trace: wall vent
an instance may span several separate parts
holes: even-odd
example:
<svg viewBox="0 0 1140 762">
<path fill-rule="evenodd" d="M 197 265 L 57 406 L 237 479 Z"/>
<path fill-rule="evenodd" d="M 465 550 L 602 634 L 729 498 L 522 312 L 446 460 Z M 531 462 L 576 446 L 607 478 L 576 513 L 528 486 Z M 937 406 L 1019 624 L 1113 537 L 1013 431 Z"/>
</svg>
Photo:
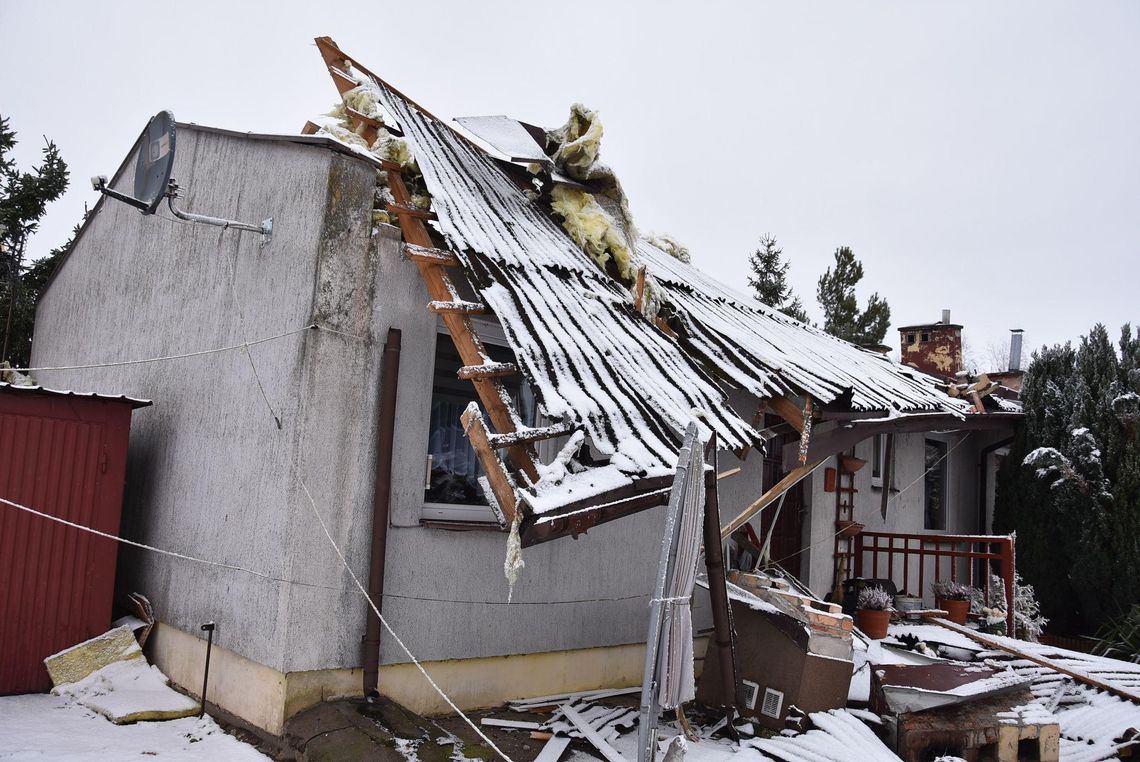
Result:
<svg viewBox="0 0 1140 762">
<path fill-rule="evenodd" d="M 769 688 L 765 690 L 762 706 L 759 714 L 776 719 L 780 719 L 784 695 L 782 692 Z"/>
<path fill-rule="evenodd" d="M 741 702 L 749 709 L 754 711 L 759 691 L 759 684 L 746 679 L 742 679 L 741 694 Z"/>
</svg>

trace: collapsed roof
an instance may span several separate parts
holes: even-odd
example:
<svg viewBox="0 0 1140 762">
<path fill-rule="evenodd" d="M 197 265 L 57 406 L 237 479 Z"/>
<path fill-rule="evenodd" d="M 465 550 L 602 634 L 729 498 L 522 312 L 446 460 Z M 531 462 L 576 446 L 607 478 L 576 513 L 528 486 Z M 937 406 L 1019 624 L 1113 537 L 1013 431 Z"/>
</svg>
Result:
<svg viewBox="0 0 1140 762">
<path fill-rule="evenodd" d="M 497 317 L 526 381 L 531 385 L 545 415 L 583 433 L 590 447 L 553 469 L 539 467 L 514 486 L 535 514 L 562 508 L 643 480 L 663 477 L 673 469 L 685 427 L 695 414 L 716 434 L 719 446 L 739 451 L 759 442 L 759 431 L 728 404 L 724 388 L 742 388 L 762 399 L 801 397 L 833 409 L 891 416 L 919 412 L 963 419 L 972 406 L 945 394 L 935 379 L 797 321 L 728 288 L 636 234 L 630 221 L 620 232 L 635 240 L 621 253 L 639 269 L 636 289 L 582 239 L 558 225 L 558 188 L 584 194 L 582 203 L 620 199 L 619 218 L 628 211 L 613 172 L 595 163 L 600 125 L 581 124 L 595 139 L 573 166 L 562 154 L 572 143 L 581 148 L 586 136 L 556 146 L 537 129 L 503 117 L 465 119 L 463 125 L 482 130 L 502 156 L 497 158 L 343 55 L 330 39 L 318 38 L 318 45 L 342 94 L 358 135 L 371 126 L 376 142 L 358 141 L 372 151 L 391 146 L 390 130 L 407 142 L 395 171 L 415 165 L 431 201 L 432 215 L 389 204 L 404 226 L 406 217 L 435 219 L 446 248 L 457 258 L 480 303 L 450 302 L 472 310 L 488 308 Z M 647 278 L 652 282 L 654 312 L 647 315 L 640 293 Z M 570 125 L 593 115 L 575 106 Z"/>
</svg>

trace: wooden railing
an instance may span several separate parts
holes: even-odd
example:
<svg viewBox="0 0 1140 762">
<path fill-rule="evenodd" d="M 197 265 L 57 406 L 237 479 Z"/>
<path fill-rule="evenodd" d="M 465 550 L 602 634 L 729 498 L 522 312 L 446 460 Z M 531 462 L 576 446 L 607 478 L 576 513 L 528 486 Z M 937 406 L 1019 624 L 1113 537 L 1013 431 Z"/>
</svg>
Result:
<svg viewBox="0 0 1140 762">
<path fill-rule="evenodd" d="M 848 566 L 856 577 L 891 579 L 899 590 L 926 598 L 932 598 L 927 585 L 944 578 L 977 586 L 984 591 L 988 603 L 990 595 L 989 582 L 992 567 L 996 563 L 999 575 L 1003 581 L 1008 634 L 1014 636 L 1014 587 L 1015 545 L 1013 536 L 921 534 L 911 534 L 863 531 L 853 538 Z M 981 579 L 974 582 L 980 567 Z"/>
</svg>

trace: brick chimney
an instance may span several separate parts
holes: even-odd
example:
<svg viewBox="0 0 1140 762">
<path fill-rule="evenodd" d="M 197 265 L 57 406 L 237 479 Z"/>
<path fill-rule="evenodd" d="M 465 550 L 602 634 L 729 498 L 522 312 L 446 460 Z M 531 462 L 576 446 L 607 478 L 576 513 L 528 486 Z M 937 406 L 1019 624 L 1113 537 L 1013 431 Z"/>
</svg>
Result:
<svg viewBox="0 0 1140 762">
<path fill-rule="evenodd" d="M 950 323 L 950 309 L 942 311 L 942 320 L 934 323 L 907 326 L 899 328 L 900 335 L 901 363 L 946 380 L 953 380 L 956 374 L 963 369 L 961 325 Z"/>
</svg>

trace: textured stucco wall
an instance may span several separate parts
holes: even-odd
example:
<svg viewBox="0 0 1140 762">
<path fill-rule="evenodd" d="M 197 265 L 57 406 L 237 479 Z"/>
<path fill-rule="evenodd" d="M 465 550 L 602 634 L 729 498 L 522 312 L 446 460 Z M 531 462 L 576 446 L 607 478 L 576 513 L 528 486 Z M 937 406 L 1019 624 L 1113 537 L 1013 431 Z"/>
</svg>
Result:
<svg viewBox="0 0 1140 762">
<path fill-rule="evenodd" d="M 382 259 L 394 258 L 393 230 L 371 239 L 367 217 L 376 172 L 370 165 L 321 148 L 253 140 L 181 128 L 174 172 L 187 194 L 180 204 L 190 211 L 251 221 L 274 217 L 274 240 L 262 247 L 259 234 L 181 223 L 164 210 L 149 218 L 118 202 L 105 202 L 62 267 L 39 307 L 32 362 L 41 367 L 169 355 L 231 345 L 319 323 L 361 338 L 309 332 L 250 347 L 265 394 L 284 426 L 278 430 L 243 350 L 148 364 L 36 374 L 46 386 L 130 394 L 154 399 L 156 405 L 135 416 L 123 527 L 125 536 L 171 550 L 324 587 L 297 585 L 128 549 L 120 557 L 119 588 L 147 593 L 160 619 L 190 632 L 207 619 L 218 621 L 217 642 L 279 671 L 358 663 L 358 628 L 339 621 L 356 607 L 337 562 L 315 524 L 296 475 L 306 478 L 336 537 L 355 560 L 365 559 L 372 466 L 372 425 L 383 315 L 374 306 Z M 130 192 L 133 156 L 119 187 Z"/>
</svg>

